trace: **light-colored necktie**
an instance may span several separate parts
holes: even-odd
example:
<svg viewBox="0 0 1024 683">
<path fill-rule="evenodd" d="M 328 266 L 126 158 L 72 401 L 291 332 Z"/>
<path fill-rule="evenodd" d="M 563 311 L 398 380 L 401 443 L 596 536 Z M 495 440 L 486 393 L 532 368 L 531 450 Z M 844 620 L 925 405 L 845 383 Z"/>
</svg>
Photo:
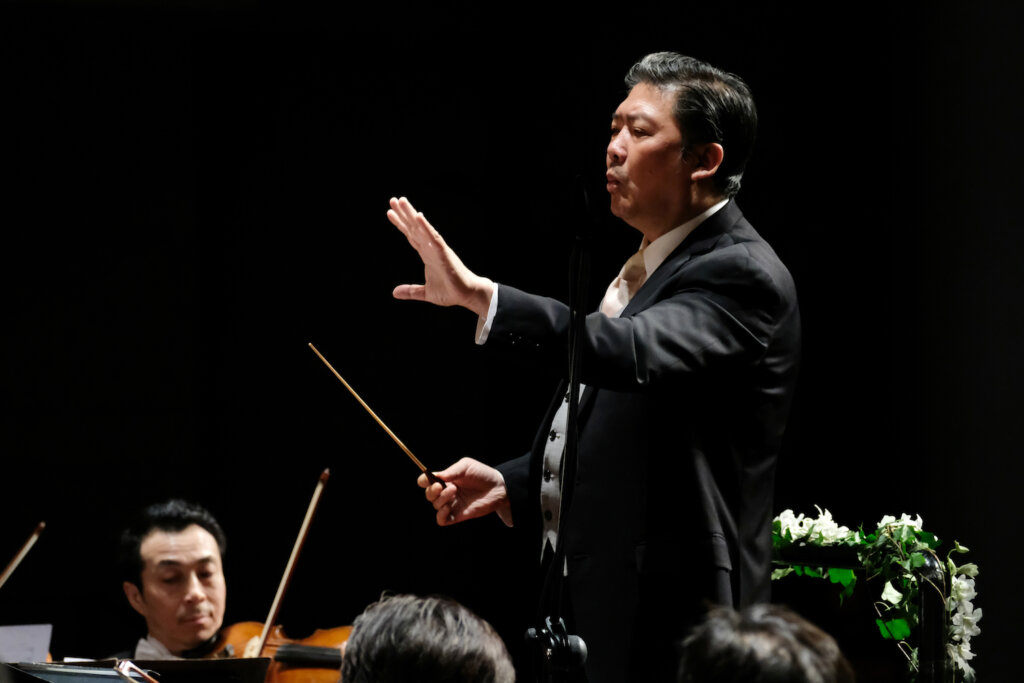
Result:
<svg viewBox="0 0 1024 683">
<path fill-rule="evenodd" d="M 619 313 L 642 285 L 646 279 L 647 274 L 643 254 L 643 248 L 630 257 L 622 269 L 621 273 L 609 286 L 600 307 L 601 311 L 610 317 Z"/>
</svg>

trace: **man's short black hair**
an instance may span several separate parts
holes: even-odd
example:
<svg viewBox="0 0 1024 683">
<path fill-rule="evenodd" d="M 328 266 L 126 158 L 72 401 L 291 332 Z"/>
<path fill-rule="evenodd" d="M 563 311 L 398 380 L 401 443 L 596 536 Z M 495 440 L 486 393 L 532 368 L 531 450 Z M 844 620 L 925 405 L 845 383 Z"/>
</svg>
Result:
<svg viewBox="0 0 1024 683">
<path fill-rule="evenodd" d="M 197 525 L 210 533 L 216 541 L 223 562 L 226 552 L 226 537 L 219 524 L 212 514 L 199 504 L 181 499 L 171 499 L 164 502 L 153 504 L 142 510 L 128 527 L 121 534 L 117 563 L 121 580 L 133 583 L 141 589 L 141 576 L 143 568 L 143 562 L 140 551 L 142 542 L 152 531 L 179 532 L 192 525 Z"/>
<path fill-rule="evenodd" d="M 684 641 L 677 683 L 853 683 L 855 679 L 853 669 L 832 636 L 784 605 L 758 604 L 739 611 L 724 607 L 714 608 Z"/>
<path fill-rule="evenodd" d="M 751 90 L 742 78 L 696 58 L 674 52 L 655 52 L 645 56 L 631 67 L 624 79 L 630 89 L 643 82 L 674 94 L 676 98 L 674 115 L 683 137 L 684 146 L 706 143 L 720 143 L 725 153 L 719 170 L 714 177 L 716 187 L 722 196 L 731 198 L 737 194 L 746 165 L 752 153 L 758 124 L 758 116 Z"/>
<path fill-rule="evenodd" d="M 354 621 L 344 654 L 341 677 L 345 683 L 404 683 L 411 680 L 420 683 L 515 683 L 515 672 L 505 645 L 491 625 L 464 606 L 449 598 L 434 596 L 395 595 L 383 598 L 367 607 Z"/>
</svg>

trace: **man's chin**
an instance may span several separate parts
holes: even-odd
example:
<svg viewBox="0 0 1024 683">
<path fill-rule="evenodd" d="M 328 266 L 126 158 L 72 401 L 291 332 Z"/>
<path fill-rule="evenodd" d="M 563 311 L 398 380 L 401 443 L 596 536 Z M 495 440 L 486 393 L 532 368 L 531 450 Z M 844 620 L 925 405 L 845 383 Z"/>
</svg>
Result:
<svg viewBox="0 0 1024 683">
<path fill-rule="evenodd" d="M 198 652 L 204 652 L 209 649 L 214 638 L 218 633 L 217 629 L 204 628 L 200 630 L 191 632 L 181 639 L 183 645 L 181 654 L 187 657 L 193 657 L 198 655 Z"/>
<path fill-rule="evenodd" d="M 219 629 L 213 628 L 207 628 L 197 633 L 198 643 L 204 643 L 208 641 L 217 635 Z"/>
<path fill-rule="evenodd" d="M 611 214 L 617 217 L 623 219 L 628 215 L 628 204 L 620 197 L 614 194 L 612 194 L 609 206 Z"/>
<path fill-rule="evenodd" d="M 213 619 L 204 619 L 189 624 L 188 630 L 191 640 L 194 640 L 197 645 L 204 643 L 217 634 L 219 630 L 219 625 Z"/>
</svg>

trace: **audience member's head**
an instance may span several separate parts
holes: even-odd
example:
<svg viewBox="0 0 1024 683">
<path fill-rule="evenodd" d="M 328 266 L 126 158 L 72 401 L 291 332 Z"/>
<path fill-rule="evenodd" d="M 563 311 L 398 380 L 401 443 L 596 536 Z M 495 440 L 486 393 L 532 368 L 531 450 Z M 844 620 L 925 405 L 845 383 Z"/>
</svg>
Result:
<svg viewBox="0 0 1024 683">
<path fill-rule="evenodd" d="M 760 604 L 738 611 L 728 608 L 714 608 L 683 642 L 678 679 L 679 683 L 852 683 L 855 679 L 852 668 L 833 638 L 821 629 L 786 607 L 768 604 Z"/>
<path fill-rule="evenodd" d="M 411 681 L 423 683 L 513 683 L 516 676 L 504 642 L 487 622 L 457 602 L 443 597 L 421 597 L 410 595 L 394 595 L 371 604 L 354 620 L 351 634 L 345 644 L 341 678 L 346 683 L 405 683 Z"/>
</svg>

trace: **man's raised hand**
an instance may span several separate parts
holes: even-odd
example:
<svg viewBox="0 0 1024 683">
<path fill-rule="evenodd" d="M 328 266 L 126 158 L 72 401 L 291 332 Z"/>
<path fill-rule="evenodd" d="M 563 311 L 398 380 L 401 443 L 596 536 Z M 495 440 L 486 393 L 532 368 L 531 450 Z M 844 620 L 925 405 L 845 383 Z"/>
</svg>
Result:
<svg viewBox="0 0 1024 683">
<path fill-rule="evenodd" d="M 491 280 L 478 276 L 467 268 L 438 232 L 406 198 L 391 198 L 388 219 L 402 232 L 419 255 L 424 265 L 424 284 L 401 284 L 392 291 L 396 299 L 424 301 L 442 306 L 462 306 L 482 316 L 486 315 L 494 285 Z"/>
</svg>

